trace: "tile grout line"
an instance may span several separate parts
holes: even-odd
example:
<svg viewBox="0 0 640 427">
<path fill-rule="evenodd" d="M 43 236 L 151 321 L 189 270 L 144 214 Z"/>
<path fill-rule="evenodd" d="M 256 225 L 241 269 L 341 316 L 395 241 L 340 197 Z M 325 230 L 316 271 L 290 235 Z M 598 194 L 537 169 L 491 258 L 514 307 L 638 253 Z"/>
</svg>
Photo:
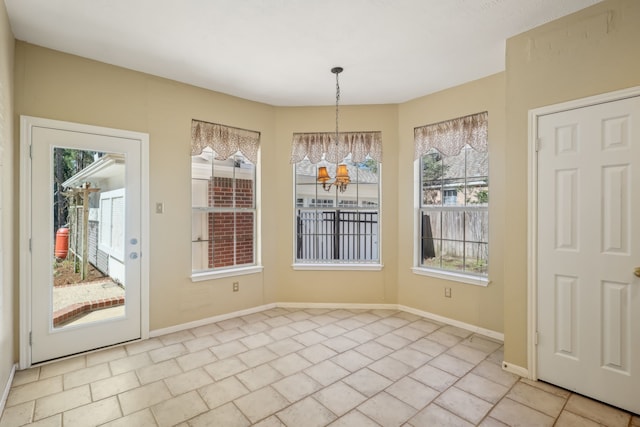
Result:
<svg viewBox="0 0 640 427">
<path fill-rule="evenodd" d="M 388 334 L 392 334 L 395 331 L 403 327 L 408 326 L 418 320 L 423 319 L 419 316 L 415 316 L 418 318 L 412 321 L 407 321 L 407 323 L 401 326 L 392 329 L 380 335 L 376 336 L 376 338 L 372 338 L 364 343 L 360 343 L 357 345 L 361 345 L 371 341 L 375 341 L 376 339 Z M 358 406 L 359 406 L 372 399 L 376 396 L 383 392 L 385 392 L 387 388 L 394 384 L 396 382 L 398 382 L 390 378 L 386 377 L 382 374 L 378 373 L 374 370 L 372 372 L 382 376 L 392 382 L 390 385 L 379 391 L 373 395 L 369 397 L 362 402 L 360 402 Z M 327 385 L 323 385 L 322 389 L 329 387 L 337 383 L 342 381 L 345 378 L 361 370 L 362 369 L 367 368 L 372 364 L 377 362 L 377 361 L 383 359 L 381 358 L 382 359 L 375 360 L 354 372 L 350 372 L 347 376 L 341 378 Z M 317 401 L 317 400 L 313 395 L 317 393 L 318 392 L 313 393 L 303 397 L 295 402 L 291 402 L 286 406 L 279 410 L 278 413 L 309 397 L 313 398 L 316 402 L 323 406 L 321 402 Z M 431 357 L 430 361 L 431 360 L 433 360 L 441 354 L 443 354 L 455 346 L 461 344 L 466 338 L 455 336 L 462 339 L 452 346 L 447 346 L 447 350 L 444 351 L 437 356 L 433 356 L 427 355 Z M 436 400 L 444 391 L 443 392 L 439 392 L 439 394 L 435 397 L 421 409 L 416 410 L 416 414 L 420 412 L 420 411 L 424 409 Z M 352 408 L 346 413 L 341 416 L 339 416 L 334 412 L 327 408 L 331 413 L 337 417 L 336 420 L 349 413 L 355 411 L 357 411 L 357 406 L 353 408 Z M 428 334 L 419 338 L 421 339 L 425 338 L 432 333 L 433 333 L 448 325 L 439 325 L 439 327 L 435 329 Z M 307 331 L 302 331 L 304 332 L 296 331 L 299 333 L 293 336 L 295 336 L 303 334 L 312 331 L 327 325 L 318 325 L 318 327 Z M 417 368 L 411 369 L 413 370 L 402 377 L 406 377 L 417 370 L 421 367 L 429 363 L 430 362 L 424 362 L 426 363 Z M 349 316 L 344 318 L 337 318 L 334 322 L 330 323 L 333 324 L 341 320 L 344 320 L 351 317 L 355 317 L 355 313 L 353 316 Z M 354 348 L 350 348 L 340 353 L 338 353 L 330 358 L 324 360 L 329 360 L 333 358 L 350 350 Z M 393 351 L 385 356 L 382 358 L 386 357 L 395 352 L 399 350 L 400 349 L 395 349 L 387 347 L 388 349 Z M 276 416 L 277 418 L 277 413 L 275 413 L 267 416 L 263 419 L 256 421 L 259 422 L 272 416 Z M 261 388 L 253 391 L 251 391 L 251 393 L 267 387 L 269 387 L 273 384 L 268 384 Z M 326 339 L 320 342 L 316 343 L 317 344 L 323 344 L 321 343 L 327 340 L 332 338 L 324 336 L 326 335 L 320 334 L 323 335 Z M 494 352 L 487 354 L 483 360 L 483 361 L 487 359 Z M 370 323 L 375 323 L 385 319 L 383 318 L 380 319 Z M 471 333 L 466 337 L 469 338 L 475 334 Z M 258 365 L 256 366 L 260 366 L 264 365 L 269 364 L 269 362 L 265 362 L 264 364 Z M 232 377 L 238 377 L 236 376 L 240 373 L 232 375 Z M 370 419 L 371 419 L 367 414 L 363 414 L 365 416 Z M 447 408 L 441 408 L 445 410 L 446 410 L 451 413 L 451 412 L 446 409 Z M 200 415 L 200 414 L 196 415 L 192 419 Z M 480 362 L 478 362 L 478 363 L 473 366 L 477 366 Z M 296 321 L 292 319 L 291 319 L 294 323 Z M 383 344 L 377 343 L 385 347 Z M 307 344 L 306 348 L 310 347 Z M 428 319 L 426 320 L 434 323 Z M 398 361 L 402 364 L 404 362 Z M 461 377 L 457 379 L 460 381 Z M 390 316 L 385 317 L 388 318 L 392 316 Z M 313 320 L 309 320 L 314 323 Z M 299 371 L 303 373 L 305 372 L 303 371 Z M 408 423 L 408 420 L 404 421 Z M 417 341 L 418 340 L 414 340 L 413 342 Z M 440 369 L 436 367 L 435 367 L 433 368 Z M 409 345 L 408 343 L 405 347 Z M 392 394 L 391 396 L 395 398 Z M 250 368 L 250 369 L 254 369 L 255 367 L 254 368 Z M 359 411 L 358 410 L 361 414 L 363 413 Z M 362 327 L 358 328 L 358 329 L 362 328 Z M 457 360 L 461 360 L 463 359 L 459 359 Z M 453 386 L 455 383 L 451 385 Z M 426 386 L 430 388 L 432 387 Z M 293 352 L 296 353 L 297 355 L 297 352 Z M 362 355 L 365 356 L 366 358 L 366 355 Z M 242 372 L 246 372 L 246 369 L 245 371 Z M 287 400 L 289 399 L 284 398 Z M 414 409 L 416 408 L 411 407 Z M 277 392 L 277 390 L 274 391 Z M 456 356 L 451 356 L 454 357 Z M 223 406 L 225 405 L 220 405 Z"/>
<path fill-rule="evenodd" d="M 467 337 L 461 337 L 456 335 L 452 335 L 461 339 L 451 346 L 446 346 L 447 349 L 436 356 L 428 355 L 432 360 L 436 358 L 441 355 L 446 353 L 454 347 L 458 345 L 464 345 L 464 340 L 469 339 L 475 335 L 474 333 L 470 333 Z M 419 318 L 412 321 L 407 321 L 407 323 L 388 331 L 385 333 L 369 340 L 364 343 L 359 343 L 359 345 L 365 344 L 367 342 L 374 341 L 382 336 L 389 334 L 392 334 L 399 329 L 406 327 L 410 327 L 410 325 L 416 321 L 421 320 L 421 316 L 416 316 Z M 388 380 L 392 383 L 390 385 L 379 391 L 366 399 L 357 406 L 359 406 L 372 399 L 376 396 L 384 392 L 399 380 L 395 380 L 377 372 L 374 370 L 371 371 L 382 376 Z M 383 358 L 375 360 L 354 372 L 350 372 L 347 376 L 339 379 L 332 383 L 322 387 L 323 389 L 331 386 L 341 381 L 345 378 L 361 370 L 361 369 L 368 368 L 371 364 L 375 363 Z M 308 395 L 295 402 L 292 402 L 288 405 L 280 410 L 279 412 L 309 397 L 313 398 L 317 402 L 322 405 L 322 403 L 312 396 L 318 392 L 316 392 Z M 447 390 L 439 392 L 437 396 L 420 409 L 417 409 L 416 414 L 423 410 L 432 403 L 437 404 L 437 403 L 433 402 Z M 423 336 L 419 339 L 425 339 L 431 334 L 436 332 L 440 330 L 445 327 L 449 325 L 439 325 L 439 327 L 435 329 L 426 335 Z M 414 368 L 409 372 L 403 376 L 403 378 L 410 376 L 410 374 L 416 371 L 425 365 L 429 364 L 429 361 L 424 363 L 424 364 L 417 368 Z M 386 347 L 392 352 L 382 357 L 391 357 L 390 355 L 400 350 L 401 349 L 397 349 Z M 474 367 L 478 366 L 481 362 L 486 360 L 490 355 L 495 352 L 491 352 L 486 355 L 484 359 L 474 365 Z M 297 336 L 311 331 L 317 331 L 315 330 L 324 326 L 319 324 L 318 328 L 315 328 L 308 331 L 298 333 Z M 329 360 L 354 348 L 350 348 L 329 358 L 324 360 Z M 321 344 L 325 341 L 332 338 L 322 334 L 326 339 L 320 342 L 315 344 Z M 469 362 L 452 355 L 449 356 L 456 358 L 462 362 L 469 363 Z M 450 413 L 458 417 L 458 415 L 453 413 L 445 408 L 442 408 L 439 404 L 438 406 Z M 458 381 L 462 379 L 462 377 L 458 377 L 458 380 L 449 387 L 447 389 L 454 386 Z M 334 412 L 327 408 L 330 412 L 338 418 L 342 417 L 339 416 Z M 355 407 L 350 410 L 347 413 L 357 410 L 357 407 Z M 346 318 L 342 319 L 338 319 L 330 324 L 335 323 Z M 446 371 L 442 372 L 456 376 L 455 374 L 452 374 Z M 261 388 L 265 388 L 270 386 L 273 384 L 269 384 Z M 441 370 L 440 368 L 431 365 L 433 368 Z M 374 323 L 385 319 L 383 318 L 373 322 Z M 269 362 L 265 362 L 264 364 L 258 366 L 269 364 Z M 476 396 L 482 400 L 485 401 L 482 397 Z M 406 344 L 403 349 L 411 344 Z M 402 336 L 395 334 L 397 336 L 404 338 Z M 465 346 L 472 349 L 474 347 Z M 235 377 L 239 374 L 236 374 L 232 377 Z M 377 343 L 385 347 L 383 344 Z M 397 362 L 403 363 L 401 360 Z M 465 375 L 471 371 L 470 369 Z M 366 414 L 362 414 L 369 418 Z M 395 396 L 391 395 L 390 396 L 395 398 Z M 265 418 L 265 419 L 270 417 L 270 415 Z M 348 316 L 353 318 L 355 316 Z M 415 406 L 411 408 L 416 409 Z M 391 317 L 390 315 L 386 318 Z M 446 331 L 442 333 L 447 333 Z M 418 340 L 413 340 L 414 342 Z M 432 388 L 427 385 L 427 387 Z M 490 401 L 486 403 L 491 403 Z M 272 415 L 277 415 L 277 413 Z M 306 346 L 307 348 L 310 346 Z M 405 421 L 408 422 L 408 420 Z M 293 352 L 296 353 L 298 352 Z M 362 355 L 365 356 L 367 355 Z M 245 372 L 247 371 L 242 371 Z M 469 393 L 472 394 L 474 393 Z M 412 405 L 407 405 L 410 406 Z"/>
<path fill-rule="evenodd" d="M 78 407 L 87 406 L 113 397 L 117 397 L 119 417 L 114 420 L 125 417 L 121 400 L 123 393 L 140 388 L 153 383 L 161 383 L 169 392 L 169 397 L 163 400 L 131 412 L 128 416 L 144 410 L 148 410 L 157 424 L 162 422 L 151 408 L 194 391 L 205 405 L 206 410 L 180 422 L 186 423 L 198 417 L 232 403 L 234 408 L 248 421 L 247 416 L 236 403 L 238 399 L 269 387 L 286 401 L 287 405 L 257 421 L 257 423 L 272 417 L 281 420 L 278 414 L 309 398 L 337 418 L 330 422 L 336 422 L 347 415 L 356 412 L 374 422 L 379 423 L 367 413 L 357 409 L 383 393 L 385 393 L 410 407 L 412 415 L 402 423 L 408 424 L 411 420 L 430 406 L 434 405 L 450 414 L 468 421 L 468 419 L 449 410 L 436 402 L 444 393 L 454 388 L 477 398 L 491 405 L 487 413 L 479 420 L 479 425 L 486 420 L 499 403 L 507 399 L 548 417 L 548 414 L 527 404 L 508 397 L 519 383 L 551 396 L 562 397 L 552 392 L 525 382 L 520 378 L 510 385 L 502 396 L 494 403 L 470 391 L 465 390 L 458 387 L 459 382 L 485 362 L 499 366 L 491 357 L 503 348 L 503 343 L 497 342 L 490 337 L 486 337 L 471 331 L 465 337 L 442 330 L 452 325 L 443 324 L 425 317 L 410 313 L 411 319 L 399 315 L 405 312 L 394 310 L 364 310 L 330 309 L 321 313 L 311 313 L 302 308 L 297 309 L 293 308 L 258 320 L 249 320 L 244 317 L 254 316 L 263 312 L 249 314 L 234 319 L 227 319 L 213 324 L 225 324 L 228 328 L 221 327 L 218 331 L 209 332 L 197 335 L 194 330 L 205 325 L 171 333 L 147 340 L 128 343 L 108 348 L 123 348 L 123 352 L 116 352 L 117 357 L 90 364 L 88 354 L 82 355 L 79 368 L 67 370 L 64 362 L 75 358 L 63 359 L 61 365 L 55 366 L 56 361 L 51 363 L 52 367 L 47 370 L 43 370 L 48 364 L 35 367 L 37 371 L 34 380 L 12 387 L 17 389 L 28 384 L 60 377 L 63 392 L 80 387 L 84 384 L 65 389 L 65 376 L 86 369 L 92 368 L 102 364 L 106 365 L 109 376 L 86 383 L 91 401 L 87 404 Z M 351 388 L 366 398 L 340 416 L 319 401 L 316 394 L 338 383 L 342 383 Z M 204 368 L 211 364 L 230 359 L 260 349 L 265 350 L 273 354 L 276 358 L 263 361 L 254 366 L 242 364 L 246 366 L 243 370 L 217 380 Z M 420 408 L 416 408 L 388 391 L 394 384 L 405 378 L 412 379 L 422 385 L 438 392 L 433 398 Z M 214 384 L 232 377 L 242 385 L 248 392 L 211 409 L 202 392 L 203 388 Z M 275 388 L 272 384 L 298 374 L 305 375 L 320 386 L 320 388 L 291 402 Z M 129 372 L 133 374 L 139 385 L 133 388 L 94 401 L 94 391 L 92 386 L 94 382 L 115 377 Z M 387 386 L 374 392 L 371 396 L 367 396 L 358 389 L 344 382 L 345 379 L 363 370 L 367 369 L 391 382 Z M 192 372 L 198 369 L 203 369 L 205 374 L 211 381 L 206 385 L 175 394 L 169 386 L 168 379 Z M 437 390 L 425 383 L 410 376 L 426 365 L 455 377 L 455 381 L 441 391 Z M 270 367 L 282 377 L 253 390 L 237 376 L 264 366 Z M 345 370 L 347 374 L 326 385 L 305 372 L 305 371 L 326 361 L 330 362 Z M 221 358 L 216 355 L 212 348 L 235 342 L 242 344 L 244 339 L 254 337 L 263 333 L 270 341 L 254 347 L 245 346 L 246 350 Z M 146 384 L 142 384 L 141 369 L 158 365 L 171 360 L 179 370 L 179 373 L 157 379 Z M 286 375 L 273 366 L 273 362 L 290 355 L 296 355 L 311 365 Z M 473 365 L 460 376 L 430 363 L 445 354 L 450 358 Z M 376 371 L 370 366 L 388 358 L 412 369 L 397 378 L 387 376 L 387 371 Z M 353 350 L 363 357 L 372 360 L 352 371 L 333 359 Z M 179 358 L 200 352 L 205 350 L 215 360 L 188 369 L 178 362 Z M 416 367 L 392 356 L 403 349 L 410 349 L 427 356 L 428 360 Z M 148 362 L 143 365 L 126 370 L 114 376 L 114 362 L 141 355 L 145 355 Z M 311 348 L 316 345 L 322 345 L 336 354 L 317 362 L 308 359 L 299 352 Z M 316 324 L 312 329 L 298 329 L 294 327 L 295 334 L 282 338 L 273 337 L 270 332 L 279 327 L 305 322 Z M 397 332 L 421 320 L 430 323 L 438 327 L 427 333 L 424 329 L 412 328 L 424 334 L 415 339 Z M 460 357 L 461 353 L 451 354 L 450 351 L 460 346 L 485 353 L 484 358 L 477 362 L 471 362 Z M 433 356 L 410 346 L 424 339 L 429 340 L 443 347 L 443 351 Z M 478 336 L 500 345 L 497 349 L 487 352 L 464 343 L 472 340 L 474 336 Z M 372 342 L 390 351 L 381 356 L 371 357 L 367 354 L 360 352 L 357 348 Z M 268 348 L 270 344 L 278 343 L 288 339 L 302 347 L 282 354 Z M 369 322 L 362 321 L 360 325 L 352 328 L 342 327 L 340 323 L 367 313 L 378 318 Z M 215 340 L 217 344 L 193 350 L 186 344 L 205 337 L 210 337 Z M 438 332 L 456 337 L 457 341 L 449 346 L 428 337 Z M 322 340 L 311 344 L 305 344 L 295 338 L 311 332 L 322 336 Z M 322 344 L 339 337 L 342 337 L 356 345 L 350 347 L 330 346 Z M 220 341 L 216 335 L 231 331 L 237 331 L 244 334 L 228 341 Z M 569 400 L 574 393 L 569 392 L 553 422 L 554 426 L 565 411 L 574 413 L 566 409 Z M 357 330 L 361 330 L 372 336 L 362 342 L 358 339 L 347 337 L 346 335 Z M 386 340 L 385 344 L 377 340 L 387 336 L 407 341 L 399 348 L 387 345 L 394 342 Z M 179 354 L 166 353 L 171 356 L 165 359 L 164 352 L 158 352 L 158 357 L 151 358 L 151 353 L 155 351 L 174 347 L 180 349 Z M 279 326 L 273 326 L 265 321 L 283 316 L 288 322 Z M 337 336 L 327 330 L 328 335 L 317 330 L 333 326 L 343 329 Z M 379 328 L 375 333 L 365 328 L 376 323 L 392 329 L 380 333 L 384 328 Z M 31 411 L 31 421 L 35 416 L 36 404 L 39 399 L 55 394 L 56 392 L 30 400 L 34 402 Z M 259 322 L 263 322 L 269 326 L 265 329 L 251 327 Z M 42 378 L 48 371 L 55 372 L 60 369 L 60 374 Z M 483 375 L 478 376 L 497 385 L 504 385 Z M 324 319 L 320 322 L 312 320 L 321 316 L 325 316 L 332 319 Z M 633 425 L 635 415 L 631 414 L 628 425 Z M 60 415 L 62 421 L 66 410 L 50 416 Z M 401 319 L 405 322 L 393 321 L 385 322 L 385 319 Z M 375 311 L 384 311 L 377 315 Z M 348 312 L 347 317 L 342 311 Z M 328 314 L 333 312 L 336 316 Z M 266 309 L 265 312 L 274 310 Z M 74 362 L 66 362 L 70 365 Z M 155 341 L 149 345 L 151 340 Z"/>
</svg>

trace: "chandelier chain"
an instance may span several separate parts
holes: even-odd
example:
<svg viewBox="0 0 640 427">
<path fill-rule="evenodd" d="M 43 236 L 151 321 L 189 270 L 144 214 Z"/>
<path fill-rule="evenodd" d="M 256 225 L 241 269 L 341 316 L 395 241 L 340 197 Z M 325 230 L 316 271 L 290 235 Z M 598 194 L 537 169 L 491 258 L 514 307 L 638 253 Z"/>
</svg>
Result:
<svg viewBox="0 0 640 427">
<path fill-rule="evenodd" d="M 328 173 L 326 166 L 319 166 L 317 173 L 317 181 L 322 183 L 322 187 L 325 191 L 329 191 L 333 185 L 336 189 L 336 191 L 345 192 L 350 181 L 347 164 L 342 163 L 337 165 L 334 182 L 327 184 L 331 178 Z M 343 67 L 335 67 L 330 70 L 336 75 L 336 121 L 335 138 L 336 150 L 337 150 L 339 139 L 339 110 L 340 90 L 338 74 L 343 71 Z"/>
<path fill-rule="evenodd" d="M 338 144 L 339 132 L 339 105 L 340 95 L 339 76 L 339 72 L 336 72 L 336 125 L 336 145 Z"/>
</svg>

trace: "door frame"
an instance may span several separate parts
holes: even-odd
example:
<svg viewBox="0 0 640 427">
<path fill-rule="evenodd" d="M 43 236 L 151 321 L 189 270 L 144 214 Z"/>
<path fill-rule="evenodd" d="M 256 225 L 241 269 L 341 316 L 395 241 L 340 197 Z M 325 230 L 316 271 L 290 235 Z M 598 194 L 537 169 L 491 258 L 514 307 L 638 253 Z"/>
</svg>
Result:
<svg viewBox="0 0 640 427">
<path fill-rule="evenodd" d="M 538 306 L 537 294 L 538 288 L 538 260 L 537 256 L 538 246 L 538 220 L 537 216 L 538 208 L 538 158 L 537 153 L 538 131 L 538 117 L 625 99 L 640 96 L 640 86 L 636 86 L 620 90 L 529 110 L 528 117 L 528 234 L 527 295 L 527 377 L 532 380 L 537 380 L 537 324 L 538 318 L 537 314 Z"/>
<path fill-rule="evenodd" d="M 141 222 L 140 249 L 141 278 L 140 289 L 141 305 L 140 309 L 141 323 L 141 340 L 149 337 L 149 238 L 149 135 L 145 133 L 42 118 L 20 115 L 20 180 L 19 187 L 20 191 L 19 200 L 19 268 L 20 276 L 19 287 L 19 369 L 25 369 L 31 367 L 30 334 L 32 328 L 31 319 L 31 306 L 32 302 L 31 287 L 31 272 L 32 260 L 30 248 L 31 222 L 31 176 L 32 172 L 30 154 L 31 149 L 32 127 L 42 127 L 66 131 L 86 133 L 131 139 L 140 141 L 141 157 L 140 173 L 141 197 L 141 207 L 140 216 Z"/>
</svg>

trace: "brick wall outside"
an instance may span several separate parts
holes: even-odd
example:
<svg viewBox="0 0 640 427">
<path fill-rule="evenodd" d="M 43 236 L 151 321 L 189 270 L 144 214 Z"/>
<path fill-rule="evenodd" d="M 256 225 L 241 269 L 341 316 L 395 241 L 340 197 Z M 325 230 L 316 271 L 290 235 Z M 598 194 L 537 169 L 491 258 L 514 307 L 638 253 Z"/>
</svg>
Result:
<svg viewBox="0 0 640 427">
<path fill-rule="evenodd" d="M 236 265 L 249 264 L 254 262 L 254 246 L 253 242 L 254 218 L 254 212 L 217 212 L 208 214 L 209 234 L 210 238 L 208 252 L 208 268 L 226 267 Z M 234 191 L 232 178 L 215 177 L 209 181 L 208 189 L 209 206 L 220 207 L 234 207 Z M 253 207 L 253 180 L 235 179 L 235 208 Z"/>
</svg>

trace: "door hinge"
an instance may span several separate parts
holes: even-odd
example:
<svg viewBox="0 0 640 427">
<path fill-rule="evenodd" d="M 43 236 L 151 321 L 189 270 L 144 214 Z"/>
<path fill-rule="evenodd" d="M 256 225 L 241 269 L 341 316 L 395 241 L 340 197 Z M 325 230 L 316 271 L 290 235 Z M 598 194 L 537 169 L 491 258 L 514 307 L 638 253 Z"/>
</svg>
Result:
<svg viewBox="0 0 640 427">
<path fill-rule="evenodd" d="M 29 335 L 29 345 L 32 346 L 32 333 L 30 330 Z"/>
<path fill-rule="evenodd" d="M 32 145 L 29 145 L 29 157 L 32 158 Z"/>
<path fill-rule="evenodd" d="M 538 345 L 539 341 L 539 334 L 537 330 L 535 333 L 534 340 L 534 344 L 537 345 Z"/>
<path fill-rule="evenodd" d="M 29 238 L 29 250 L 31 253 L 32 249 L 32 240 L 33 239 Z"/>
<path fill-rule="evenodd" d="M 537 153 L 540 149 L 541 142 L 540 138 L 537 138 L 536 141 L 535 146 L 535 150 Z"/>
</svg>

